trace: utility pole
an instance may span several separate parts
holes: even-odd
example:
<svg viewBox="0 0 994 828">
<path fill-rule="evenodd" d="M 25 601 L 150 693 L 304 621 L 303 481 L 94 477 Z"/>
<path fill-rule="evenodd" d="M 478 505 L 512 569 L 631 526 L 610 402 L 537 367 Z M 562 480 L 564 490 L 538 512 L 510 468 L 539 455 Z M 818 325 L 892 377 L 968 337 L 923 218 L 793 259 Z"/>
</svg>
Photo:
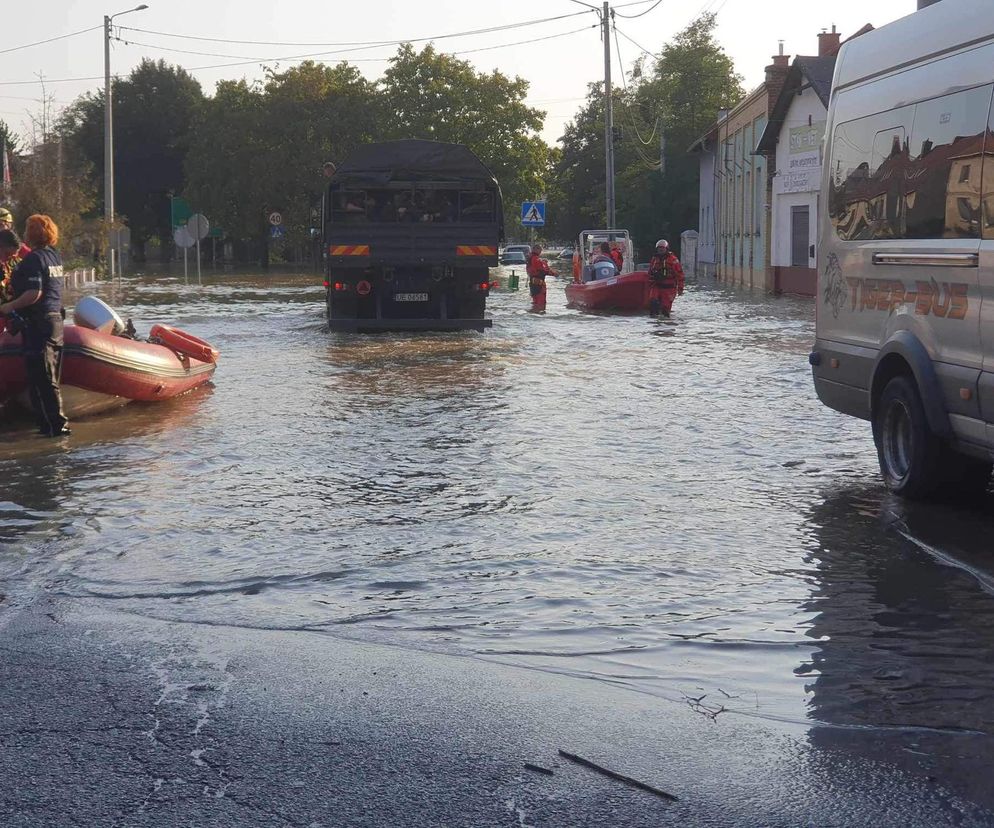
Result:
<svg viewBox="0 0 994 828">
<path fill-rule="evenodd" d="M 610 8 L 608 0 L 604 0 L 603 5 L 602 18 L 604 50 L 604 83 L 605 105 L 605 151 L 606 173 L 606 207 L 607 229 L 614 229 L 616 222 L 614 161 L 613 128 L 613 102 L 611 72 L 610 28 Z"/>
<path fill-rule="evenodd" d="M 107 255 L 108 275 L 113 279 L 114 273 L 113 232 L 114 212 L 113 134 L 112 129 L 112 97 L 110 73 L 110 52 L 111 16 L 104 16 L 104 25 L 105 79 L 104 148 L 104 160 L 105 220 L 107 236 Z"/>
<path fill-rule="evenodd" d="M 105 74 L 104 153 L 105 173 L 104 178 L 105 200 L 105 218 L 107 233 L 107 260 L 109 274 L 112 278 L 115 274 L 114 249 L 114 232 L 113 227 L 115 214 L 114 197 L 112 92 L 110 66 L 110 43 L 112 32 L 112 21 L 116 16 L 147 9 L 147 5 L 143 4 L 134 8 L 104 17 L 104 50 Z"/>
</svg>

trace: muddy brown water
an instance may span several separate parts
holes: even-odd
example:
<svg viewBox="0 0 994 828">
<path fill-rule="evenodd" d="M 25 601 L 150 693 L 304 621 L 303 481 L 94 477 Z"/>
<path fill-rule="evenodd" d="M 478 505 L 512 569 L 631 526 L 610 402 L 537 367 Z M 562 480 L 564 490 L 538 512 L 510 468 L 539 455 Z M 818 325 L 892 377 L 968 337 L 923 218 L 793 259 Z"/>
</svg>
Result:
<svg viewBox="0 0 994 828">
<path fill-rule="evenodd" d="M 806 356 L 813 338 L 812 305 L 807 301 L 739 295 L 710 285 L 690 286 L 671 320 L 585 315 L 565 309 L 561 281 L 552 284 L 547 314 L 529 313 L 527 292 L 496 292 L 489 303 L 495 326 L 489 333 L 361 336 L 330 334 L 323 325 L 320 277 L 274 273 L 270 275 L 206 275 L 202 288 L 168 276 L 138 277 L 97 291 L 145 331 L 155 322 L 173 323 L 220 346 L 222 356 L 213 386 L 168 403 L 140 405 L 75 423 L 73 439 L 59 445 L 31 437 L 23 419 L 0 425 L 0 569 L 7 608 L 47 592 L 140 615 L 203 624 L 303 630 L 462 654 L 591 678 L 680 702 L 704 696 L 703 708 L 775 720 L 890 729 L 913 750 L 923 732 L 989 735 L 992 726 L 994 569 L 989 509 L 907 505 L 887 495 L 879 483 L 868 427 L 822 408 L 813 392 Z"/>
</svg>

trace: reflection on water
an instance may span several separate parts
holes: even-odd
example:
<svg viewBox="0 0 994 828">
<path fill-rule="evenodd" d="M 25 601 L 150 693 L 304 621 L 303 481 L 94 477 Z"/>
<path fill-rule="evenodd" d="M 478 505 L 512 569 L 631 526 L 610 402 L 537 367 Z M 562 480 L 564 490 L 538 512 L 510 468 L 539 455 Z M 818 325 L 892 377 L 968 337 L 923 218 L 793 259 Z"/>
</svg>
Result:
<svg viewBox="0 0 994 828">
<path fill-rule="evenodd" d="M 959 783 L 974 801 L 994 804 L 989 782 L 990 753 L 994 744 L 994 630 L 989 621 L 994 599 L 994 561 L 989 540 L 994 524 L 986 511 L 968 511 L 947 506 L 903 502 L 874 487 L 861 486 L 832 493 L 811 512 L 818 544 L 808 559 L 816 568 L 816 585 L 805 605 L 813 614 L 807 633 L 819 643 L 811 658 L 795 671 L 810 681 L 812 717 L 833 727 L 815 727 L 810 738 L 815 745 L 831 746 L 865 740 L 860 749 L 876 753 L 884 761 L 931 769 L 937 760 L 954 765 Z"/>
<path fill-rule="evenodd" d="M 142 328 L 167 320 L 219 344 L 222 354 L 213 392 L 80 422 L 68 445 L 8 440 L 0 451 L 0 471 L 10 482 L 3 495 L 1 573 L 16 587 L 37 586 L 134 613 L 201 623 L 301 629 L 461 653 L 590 677 L 676 700 L 704 695 L 736 714 L 831 724 L 962 726 L 987 732 L 989 711 L 961 712 L 988 699 L 989 669 L 969 670 L 970 654 L 990 660 L 983 618 L 992 596 L 973 574 L 947 565 L 922 545 L 941 547 L 982 573 L 991 567 L 981 548 L 944 530 L 950 522 L 883 501 L 867 428 L 821 407 L 814 395 L 805 358 L 813 333 L 809 304 L 691 288 L 668 321 L 578 314 L 565 309 L 562 281 L 551 281 L 548 314 L 531 315 L 527 290 L 492 295 L 493 330 L 485 334 L 349 336 L 324 329 L 319 276 L 208 277 L 203 289 L 171 281 L 137 280 L 107 291 L 108 299 Z"/>
</svg>

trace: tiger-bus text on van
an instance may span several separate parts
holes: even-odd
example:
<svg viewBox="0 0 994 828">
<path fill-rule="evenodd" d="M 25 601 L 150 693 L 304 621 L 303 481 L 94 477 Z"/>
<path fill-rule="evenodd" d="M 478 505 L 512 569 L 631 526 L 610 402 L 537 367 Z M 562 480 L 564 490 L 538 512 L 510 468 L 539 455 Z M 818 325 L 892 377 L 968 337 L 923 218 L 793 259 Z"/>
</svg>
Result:
<svg viewBox="0 0 994 828">
<path fill-rule="evenodd" d="M 967 316 L 969 305 L 968 284 L 916 280 L 914 288 L 909 290 L 902 281 L 890 279 L 869 279 L 846 277 L 850 288 L 851 306 L 852 311 L 891 311 L 904 304 L 913 304 L 915 313 L 919 315 L 934 315 L 941 318 L 961 320 Z"/>
</svg>

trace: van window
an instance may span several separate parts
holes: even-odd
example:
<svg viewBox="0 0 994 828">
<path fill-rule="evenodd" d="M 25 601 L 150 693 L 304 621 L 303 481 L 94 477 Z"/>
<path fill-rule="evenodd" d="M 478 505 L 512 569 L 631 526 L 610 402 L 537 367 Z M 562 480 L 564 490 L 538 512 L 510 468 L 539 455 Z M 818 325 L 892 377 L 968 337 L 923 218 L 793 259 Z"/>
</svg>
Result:
<svg viewBox="0 0 994 828">
<path fill-rule="evenodd" d="M 904 232 L 905 194 L 904 181 L 908 160 L 908 145 L 906 137 L 910 131 L 914 115 L 914 105 L 837 125 L 834 133 L 830 166 L 829 213 L 837 234 L 843 240 L 893 239 L 902 237 Z"/>
<path fill-rule="evenodd" d="M 981 196 L 982 157 L 994 149 L 987 139 L 991 97 L 994 86 L 987 85 L 841 124 L 835 129 L 830 166 L 829 213 L 840 240 L 978 238 L 981 232 L 981 219 L 994 218 L 994 196 L 988 204 Z M 988 173 L 988 177 L 994 190 L 994 175 Z M 982 213 L 982 201 L 987 209 Z"/>
<path fill-rule="evenodd" d="M 909 205 L 905 238 L 918 239 L 959 238 L 978 238 L 980 234 L 981 193 L 980 180 L 981 160 L 984 153 L 992 85 L 917 103 L 911 138 L 911 173 L 906 184 L 907 194 L 913 197 L 913 206 Z"/>
</svg>

